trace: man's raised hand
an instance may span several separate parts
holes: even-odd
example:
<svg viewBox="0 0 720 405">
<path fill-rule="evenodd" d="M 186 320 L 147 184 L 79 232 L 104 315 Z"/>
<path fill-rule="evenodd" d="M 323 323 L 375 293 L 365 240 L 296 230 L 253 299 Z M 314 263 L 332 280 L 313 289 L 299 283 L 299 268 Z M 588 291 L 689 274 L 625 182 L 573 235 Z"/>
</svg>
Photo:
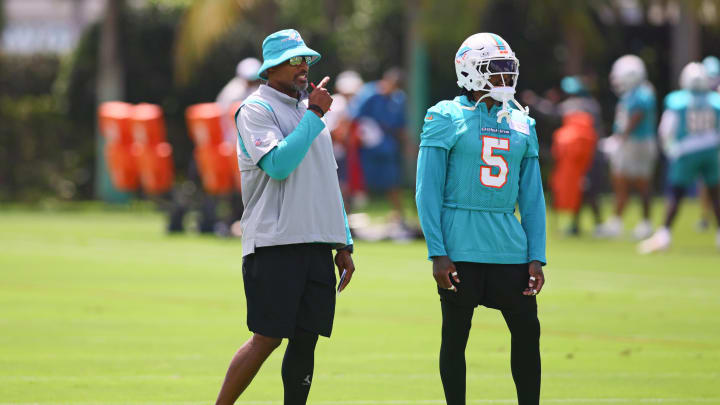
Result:
<svg viewBox="0 0 720 405">
<path fill-rule="evenodd" d="M 317 86 L 313 86 L 313 90 L 310 94 L 308 102 L 309 102 L 309 105 L 316 105 L 325 113 L 329 110 L 333 100 L 328 91 L 325 87 L 330 79 L 328 76 L 325 76 Z"/>
</svg>

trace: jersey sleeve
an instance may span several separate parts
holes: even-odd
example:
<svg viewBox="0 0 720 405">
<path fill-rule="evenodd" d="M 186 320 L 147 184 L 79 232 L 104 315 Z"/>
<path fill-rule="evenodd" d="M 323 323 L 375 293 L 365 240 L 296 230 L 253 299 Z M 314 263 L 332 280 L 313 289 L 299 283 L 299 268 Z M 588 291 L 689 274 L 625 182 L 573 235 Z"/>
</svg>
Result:
<svg viewBox="0 0 720 405">
<path fill-rule="evenodd" d="M 547 263 L 546 256 L 546 208 L 538 158 L 533 158 L 523 159 L 521 166 L 518 200 L 518 205 L 521 217 L 521 225 L 525 232 L 527 239 L 528 262 L 536 260 L 542 263 L 543 265 Z"/>
<path fill-rule="evenodd" d="M 533 118 L 527 117 L 529 129 L 527 148 L 523 158 L 530 158 L 535 157 L 536 159 L 539 155 L 539 146 L 538 137 L 536 131 L 536 123 Z"/>
<path fill-rule="evenodd" d="M 449 150 L 453 147 L 456 140 L 456 132 L 451 117 L 437 105 L 427 110 L 420 138 L 420 147 L 438 147 L 444 149 Z"/>
<path fill-rule="evenodd" d="M 632 115 L 634 113 L 639 112 L 644 113 L 651 110 L 655 108 L 655 98 L 653 93 L 649 90 L 644 89 L 640 89 L 627 100 L 627 109 L 628 113 Z"/>
<path fill-rule="evenodd" d="M 263 156 L 257 164 L 272 178 L 276 180 L 284 180 L 295 170 L 302 161 L 310 148 L 314 140 L 321 132 L 325 127 L 324 122 L 314 113 L 310 111 L 306 111 L 296 128 L 284 139 L 278 142 L 274 148 Z"/>
<path fill-rule="evenodd" d="M 676 153 L 675 148 L 677 135 L 677 131 L 680 119 L 678 112 L 672 109 L 666 109 L 662 115 L 658 129 L 658 133 L 661 141 L 661 145 L 664 152 L 667 156 L 673 158 Z"/>
<path fill-rule="evenodd" d="M 424 146 L 420 148 L 417 165 L 416 202 L 419 220 L 426 240 L 429 258 L 437 256 L 446 256 L 447 252 L 445 248 L 441 221 L 443 194 L 445 185 L 448 155 L 448 150 L 441 147 Z"/>
<path fill-rule="evenodd" d="M 275 122 L 271 112 L 261 105 L 252 103 L 249 103 L 243 106 L 236 119 L 236 123 L 239 135 L 242 149 L 249 156 L 253 163 L 257 165 L 260 160 L 268 153 L 284 138 L 280 130 Z"/>
</svg>

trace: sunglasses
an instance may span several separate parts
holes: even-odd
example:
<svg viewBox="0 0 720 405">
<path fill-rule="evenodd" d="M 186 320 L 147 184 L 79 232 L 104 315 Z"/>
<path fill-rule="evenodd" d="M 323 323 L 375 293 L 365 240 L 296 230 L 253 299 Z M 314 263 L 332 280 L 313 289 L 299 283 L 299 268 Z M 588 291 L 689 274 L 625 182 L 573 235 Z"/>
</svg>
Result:
<svg viewBox="0 0 720 405">
<path fill-rule="evenodd" d="M 305 60 L 306 64 L 310 65 L 314 57 L 310 56 L 293 56 L 295 57 L 291 57 L 288 61 L 290 66 L 296 66 L 300 65 Z"/>
</svg>

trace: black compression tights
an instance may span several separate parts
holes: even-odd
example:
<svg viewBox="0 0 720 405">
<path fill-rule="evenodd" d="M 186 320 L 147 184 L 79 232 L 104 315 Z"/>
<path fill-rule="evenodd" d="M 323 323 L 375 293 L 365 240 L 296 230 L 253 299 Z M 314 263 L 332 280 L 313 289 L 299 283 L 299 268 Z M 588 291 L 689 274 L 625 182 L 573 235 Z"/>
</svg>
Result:
<svg viewBox="0 0 720 405">
<path fill-rule="evenodd" d="M 290 338 L 283 359 L 281 371 L 284 389 L 284 405 L 302 405 L 306 404 L 312 380 L 314 365 L 314 350 L 318 339 L 318 335 L 301 329 L 297 329 L 294 337 Z"/>
<path fill-rule="evenodd" d="M 510 313 L 502 312 L 511 333 L 511 366 L 513 378 L 516 386 L 519 405 L 539 405 L 541 371 L 539 345 L 540 327 L 536 312 L 522 313 Z M 473 308 L 461 307 L 441 301 L 443 321 L 442 328 L 442 338 L 440 354 L 440 372 L 446 399 L 447 405 L 466 405 L 466 375 L 465 352 L 469 334 L 473 312 Z"/>
</svg>

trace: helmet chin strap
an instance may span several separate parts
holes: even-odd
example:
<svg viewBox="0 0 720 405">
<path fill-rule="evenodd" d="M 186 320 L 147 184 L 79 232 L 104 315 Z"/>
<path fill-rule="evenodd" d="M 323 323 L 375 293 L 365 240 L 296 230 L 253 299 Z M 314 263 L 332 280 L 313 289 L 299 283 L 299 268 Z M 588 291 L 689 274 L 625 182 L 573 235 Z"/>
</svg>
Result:
<svg viewBox="0 0 720 405">
<path fill-rule="evenodd" d="M 501 110 L 497 114 L 498 118 L 496 122 L 501 123 L 504 117 L 509 124 L 509 119 L 511 114 L 511 110 L 509 107 L 509 103 L 512 102 L 525 116 L 529 115 L 529 107 L 523 107 L 514 97 L 508 100 L 504 100 Z"/>
<path fill-rule="evenodd" d="M 497 116 L 497 123 L 501 123 L 503 118 L 509 123 L 511 112 L 509 104 L 511 101 L 525 116 L 529 115 L 529 107 L 523 107 L 512 95 L 509 99 L 497 100 L 502 102 L 502 108 L 498 111 Z M 487 97 L 491 97 L 491 92 L 489 91 L 478 99 L 476 103 L 471 107 L 460 105 L 461 108 L 471 111 L 475 110 L 480 102 Z"/>
</svg>

